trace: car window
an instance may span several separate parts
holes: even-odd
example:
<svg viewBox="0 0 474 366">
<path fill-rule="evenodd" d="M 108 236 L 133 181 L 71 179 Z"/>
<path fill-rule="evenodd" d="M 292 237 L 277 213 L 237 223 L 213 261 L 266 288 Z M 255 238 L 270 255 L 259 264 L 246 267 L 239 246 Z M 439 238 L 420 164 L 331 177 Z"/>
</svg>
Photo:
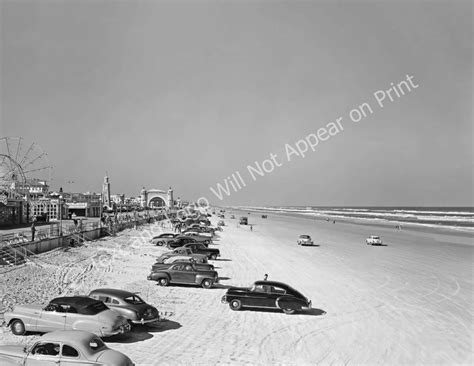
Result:
<svg viewBox="0 0 474 366">
<path fill-rule="evenodd" d="M 171 270 L 179 270 L 179 265 L 175 265 L 171 267 Z"/>
<path fill-rule="evenodd" d="M 111 299 L 111 304 L 115 304 L 116 305 L 120 304 L 118 300 L 114 299 Z"/>
<path fill-rule="evenodd" d="M 286 294 L 286 290 L 283 289 L 283 288 L 271 286 L 270 291 L 271 293 L 282 294 Z"/>
<path fill-rule="evenodd" d="M 185 268 L 186 271 L 193 271 L 193 269 L 191 265 L 186 265 Z"/>
<path fill-rule="evenodd" d="M 74 348 L 71 346 L 64 344 L 62 348 L 62 352 L 61 355 L 65 357 L 77 357 L 79 356 L 79 352 Z"/>
<path fill-rule="evenodd" d="M 47 305 L 44 309 L 45 311 L 49 311 L 54 312 L 58 311 L 59 306 L 57 304 L 53 304 L 51 303 Z"/>
<path fill-rule="evenodd" d="M 131 296 L 130 296 L 124 299 L 124 301 L 130 304 L 137 305 L 145 303 L 139 296 L 135 295 Z"/>
<path fill-rule="evenodd" d="M 98 295 L 94 296 L 94 298 L 105 303 L 110 303 L 110 297 L 109 297 L 102 295 L 96 296 Z"/>
<path fill-rule="evenodd" d="M 60 345 L 57 343 L 44 342 L 40 342 L 34 346 L 31 353 L 35 355 L 42 355 L 55 356 L 59 355 Z"/>
</svg>

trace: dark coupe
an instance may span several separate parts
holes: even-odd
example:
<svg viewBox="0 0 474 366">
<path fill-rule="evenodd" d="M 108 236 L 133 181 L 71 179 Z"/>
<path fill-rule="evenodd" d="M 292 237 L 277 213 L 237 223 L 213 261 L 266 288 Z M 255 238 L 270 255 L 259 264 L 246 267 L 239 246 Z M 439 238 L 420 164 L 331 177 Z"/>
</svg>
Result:
<svg viewBox="0 0 474 366">
<path fill-rule="evenodd" d="M 280 282 L 268 281 L 256 281 L 253 286 L 249 288 L 239 287 L 232 287 L 228 289 L 226 293 L 222 298 L 222 303 L 228 303 L 232 310 L 239 310 L 246 307 L 251 308 L 259 308 L 280 309 L 287 314 L 292 314 L 303 309 L 311 309 L 311 301 L 289 285 Z"/>
</svg>

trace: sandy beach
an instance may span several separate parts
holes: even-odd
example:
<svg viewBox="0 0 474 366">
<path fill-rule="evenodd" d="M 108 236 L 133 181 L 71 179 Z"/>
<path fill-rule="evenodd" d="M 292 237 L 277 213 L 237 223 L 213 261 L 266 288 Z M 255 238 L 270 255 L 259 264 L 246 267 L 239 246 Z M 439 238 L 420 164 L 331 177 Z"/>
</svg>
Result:
<svg viewBox="0 0 474 366">
<path fill-rule="evenodd" d="M 221 250 L 221 258 L 213 262 L 219 274 L 221 284 L 210 290 L 185 286 L 162 287 L 145 279 L 154 259 L 167 250 L 145 243 L 151 235 L 162 230 L 158 225 L 145 227 L 141 230 L 127 230 L 114 237 L 104 238 L 67 251 L 55 251 L 39 256 L 36 262 L 1 274 L 2 312 L 17 303 L 45 302 L 58 295 L 84 293 L 99 287 L 113 287 L 136 291 L 148 302 L 157 306 L 163 319 L 151 327 L 139 326 L 125 336 L 107 340 L 109 346 L 127 354 L 137 365 L 178 364 L 392 364 L 473 364 L 473 253 L 472 238 L 460 235 L 441 234 L 345 223 L 331 223 L 270 214 L 266 220 L 253 213 L 248 218 L 253 227 L 238 225 L 237 220 L 228 219 L 230 212 L 226 212 L 226 226 L 211 245 Z M 312 300 L 313 309 L 292 316 L 272 311 L 233 311 L 219 301 L 228 286 L 249 286 L 253 281 L 262 279 L 267 272 L 270 279 L 288 283 Z M 15 337 L 3 326 L 0 330 L 0 344 L 28 344 L 38 336 Z M 309 234 L 319 246 L 302 247 L 295 245 L 298 234 Z M 382 235 L 386 246 L 375 247 L 365 245 L 365 238 L 370 235 Z"/>
</svg>

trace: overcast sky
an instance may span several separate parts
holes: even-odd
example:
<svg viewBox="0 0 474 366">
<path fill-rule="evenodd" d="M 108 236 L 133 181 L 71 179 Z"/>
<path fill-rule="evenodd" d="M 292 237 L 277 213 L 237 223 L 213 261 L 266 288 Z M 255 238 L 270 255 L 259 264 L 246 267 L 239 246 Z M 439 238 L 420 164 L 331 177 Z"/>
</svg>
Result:
<svg viewBox="0 0 474 366">
<path fill-rule="evenodd" d="M 214 203 L 260 205 L 473 205 L 473 55 L 472 2 L 387 2 L 257 1 L 127 1 L 1 1 L 1 136 L 21 136 L 46 150 L 54 167 L 52 189 L 67 186 L 66 181 L 74 181 L 73 191 L 99 191 L 106 170 L 110 177 L 113 193 L 139 194 L 141 187 L 165 189 L 172 185 L 177 195 L 190 200 L 204 196 Z M 322 142 L 305 156 L 287 159 L 285 145 L 292 145 L 340 116 L 344 130 Z M 375 101 L 374 91 L 388 89 L 406 78 L 407 73 L 418 87 L 391 102 L 387 99 L 382 109 Z M 238 170 L 247 185 L 220 202 L 210 189 Z M 273 152 L 281 166 L 254 181 L 246 167 L 269 158 Z M 349 111 L 366 101 L 374 112 L 356 124 L 350 120 Z"/>
</svg>

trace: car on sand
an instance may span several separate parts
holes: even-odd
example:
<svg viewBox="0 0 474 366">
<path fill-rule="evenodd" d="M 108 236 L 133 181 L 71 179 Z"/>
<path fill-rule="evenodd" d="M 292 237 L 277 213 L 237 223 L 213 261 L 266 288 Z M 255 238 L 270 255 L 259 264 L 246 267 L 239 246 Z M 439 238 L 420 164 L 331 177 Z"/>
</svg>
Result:
<svg viewBox="0 0 474 366">
<path fill-rule="evenodd" d="M 156 272 L 164 269 L 168 269 L 170 264 L 191 264 L 198 270 L 203 270 L 207 271 L 215 269 L 214 265 L 206 263 L 195 263 L 194 261 L 186 260 L 181 259 L 181 257 L 177 257 L 176 256 L 177 260 L 169 263 L 156 263 L 152 265 L 151 272 Z"/>
<path fill-rule="evenodd" d="M 48 333 L 39 338 L 29 347 L 21 345 L 4 345 L 0 346 L 0 365 L 5 366 L 17 366 L 21 365 L 34 366 L 59 365 L 124 366 L 133 366 L 134 364 L 130 358 L 122 353 L 107 347 L 102 340 L 93 333 L 75 330 L 73 331 L 56 331 Z"/>
<path fill-rule="evenodd" d="M 196 262 L 197 263 L 207 263 L 208 259 L 207 255 L 195 253 L 189 248 L 179 247 L 170 252 L 164 253 L 157 258 L 156 261 L 158 263 L 172 263 L 172 262 L 171 258 L 181 256 L 185 256 L 192 257 Z"/>
<path fill-rule="evenodd" d="M 158 310 L 153 306 L 148 304 L 136 294 L 131 292 L 117 289 L 102 288 L 104 289 L 95 289 L 89 293 L 89 297 L 101 301 L 109 308 L 126 318 L 131 324 L 145 324 L 154 322 L 160 320 Z"/>
<path fill-rule="evenodd" d="M 230 287 L 220 301 L 223 303 L 228 303 L 232 310 L 239 310 L 243 308 L 255 308 L 280 309 L 287 314 L 292 314 L 298 311 L 311 308 L 311 301 L 289 285 L 280 282 L 264 280 L 255 282 L 252 287 Z"/>
<path fill-rule="evenodd" d="M 178 263 L 176 264 L 172 264 L 167 268 L 150 273 L 147 277 L 148 280 L 156 281 L 162 286 L 167 286 L 170 284 L 192 284 L 200 286 L 204 288 L 211 288 L 213 284 L 218 283 L 218 273 L 214 270 L 211 271 L 199 270 L 191 263 Z"/>
<path fill-rule="evenodd" d="M 381 245 L 383 244 L 382 239 L 378 236 L 369 236 L 366 240 L 366 244 L 369 245 Z"/>
<path fill-rule="evenodd" d="M 169 241 L 175 238 L 178 234 L 176 233 L 163 233 L 154 237 L 150 240 L 150 243 L 154 245 L 161 246 L 166 245 L 168 241 Z"/>
<path fill-rule="evenodd" d="M 129 332 L 131 327 L 126 318 L 111 310 L 102 302 L 85 296 L 84 296 L 75 296 L 71 297 L 59 297 L 52 300 L 47 306 L 35 305 L 32 304 L 17 306 L 10 312 L 5 313 L 4 318 L 7 326 L 10 326 L 12 333 L 16 335 L 24 335 L 27 331 L 40 332 L 49 332 L 57 330 L 81 330 L 93 333 L 101 337 L 108 337 L 119 334 Z"/>
<path fill-rule="evenodd" d="M 215 260 L 220 256 L 220 250 L 215 248 L 209 248 L 204 245 L 201 243 L 187 243 L 182 247 L 191 249 L 194 254 L 201 254 L 206 255 L 208 259 Z"/>
<path fill-rule="evenodd" d="M 311 236 L 307 235 L 300 235 L 297 240 L 297 244 L 300 245 L 314 245 L 314 243 L 312 239 L 311 240 Z"/>
</svg>

